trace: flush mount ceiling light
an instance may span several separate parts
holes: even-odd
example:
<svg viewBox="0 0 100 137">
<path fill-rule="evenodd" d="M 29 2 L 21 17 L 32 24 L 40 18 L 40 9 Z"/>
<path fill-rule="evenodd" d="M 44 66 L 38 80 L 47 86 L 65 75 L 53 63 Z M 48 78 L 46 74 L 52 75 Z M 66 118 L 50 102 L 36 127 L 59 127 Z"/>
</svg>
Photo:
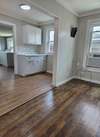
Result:
<svg viewBox="0 0 100 137">
<path fill-rule="evenodd" d="M 31 10 L 31 6 L 27 4 L 20 4 L 19 6 L 22 10 L 26 10 L 27 11 Z"/>
</svg>

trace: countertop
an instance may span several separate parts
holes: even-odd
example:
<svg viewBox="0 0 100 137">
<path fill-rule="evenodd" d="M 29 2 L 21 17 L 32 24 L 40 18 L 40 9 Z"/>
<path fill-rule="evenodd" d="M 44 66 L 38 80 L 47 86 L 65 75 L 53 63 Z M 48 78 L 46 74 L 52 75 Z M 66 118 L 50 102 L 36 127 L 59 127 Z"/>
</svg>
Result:
<svg viewBox="0 0 100 137">
<path fill-rule="evenodd" d="M 0 53 L 13 53 L 15 52 L 9 51 L 0 51 Z"/>
<path fill-rule="evenodd" d="M 29 57 L 36 56 L 47 56 L 47 54 L 43 54 L 35 53 L 17 53 L 18 56 L 29 56 L 27 57 L 31 56 Z"/>
</svg>

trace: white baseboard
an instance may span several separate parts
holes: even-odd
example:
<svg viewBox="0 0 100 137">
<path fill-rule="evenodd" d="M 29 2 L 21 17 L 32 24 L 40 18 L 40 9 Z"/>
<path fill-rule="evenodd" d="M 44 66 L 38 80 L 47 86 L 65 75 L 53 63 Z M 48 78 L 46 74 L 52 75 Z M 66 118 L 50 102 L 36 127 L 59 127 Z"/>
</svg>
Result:
<svg viewBox="0 0 100 137">
<path fill-rule="evenodd" d="M 48 71 L 46 72 L 52 74 L 52 71 Z"/>
<path fill-rule="evenodd" d="M 75 76 L 68 78 L 68 79 L 57 84 L 56 87 L 58 87 L 68 82 L 73 79 L 78 79 L 82 80 L 93 83 L 98 84 L 100 84 L 100 81 L 96 80 L 93 80 L 82 77 Z"/>
<path fill-rule="evenodd" d="M 96 80 L 94 80 L 82 77 L 75 76 L 75 77 L 73 78 L 82 80 L 93 83 L 100 84 L 100 81 Z"/>
<path fill-rule="evenodd" d="M 100 81 L 97 80 L 93 80 L 85 78 L 83 77 L 73 76 L 63 81 L 56 84 L 56 87 L 58 87 L 68 82 L 73 79 L 78 79 L 82 80 L 93 83 L 100 84 Z"/>
<path fill-rule="evenodd" d="M 58 87 L 68 82 L 73 79 L 75 78 L 73 77 L 71 77 L 63 81 L 56 84 L 56 87 Z"/>
</svg>

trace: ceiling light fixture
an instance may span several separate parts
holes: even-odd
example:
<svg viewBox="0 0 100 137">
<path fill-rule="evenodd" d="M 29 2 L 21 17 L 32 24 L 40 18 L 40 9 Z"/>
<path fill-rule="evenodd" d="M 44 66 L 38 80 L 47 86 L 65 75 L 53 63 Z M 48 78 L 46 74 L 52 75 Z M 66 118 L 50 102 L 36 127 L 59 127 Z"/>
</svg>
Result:
<svg viewBox="0 0 100 137">
<path fill-rule="evenodd" d="M 31 6 L 27 4 L 20 4 L 19 6 L 22 10 L 26 10 L 27 11 L 31 10 Z"/>
</svg>

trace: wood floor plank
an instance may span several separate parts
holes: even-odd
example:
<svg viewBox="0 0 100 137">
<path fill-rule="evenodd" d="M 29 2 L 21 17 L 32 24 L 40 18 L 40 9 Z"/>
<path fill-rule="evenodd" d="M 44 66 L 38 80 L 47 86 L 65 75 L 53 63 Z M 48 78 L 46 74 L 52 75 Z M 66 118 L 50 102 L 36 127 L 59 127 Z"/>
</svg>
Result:
<svg viewBox="0 0 100 137">
<path fill-rule="evenodd" d="M 58 88 L 53 89 L 39 96 L 20 106 L 8 113 L 0 117 L 0 137 L 100 137 L 100 131 L 99 133 L 100 127 L 100 86 L 93 84 L 87 83 L 83 81 L 78 80 L 74 80 Z"/>
<path fill-rule="evenodd" d="M 27 77 L 9 80 L 4 81 L 0 81 L 0 116 L 10 111 L 23 104 L 37 96 L 48 91 L 48 90 L 52 89 L 51 80 L 51 76 L 46 74 L 40 74 L 38 75 Z"/>
</svg>

